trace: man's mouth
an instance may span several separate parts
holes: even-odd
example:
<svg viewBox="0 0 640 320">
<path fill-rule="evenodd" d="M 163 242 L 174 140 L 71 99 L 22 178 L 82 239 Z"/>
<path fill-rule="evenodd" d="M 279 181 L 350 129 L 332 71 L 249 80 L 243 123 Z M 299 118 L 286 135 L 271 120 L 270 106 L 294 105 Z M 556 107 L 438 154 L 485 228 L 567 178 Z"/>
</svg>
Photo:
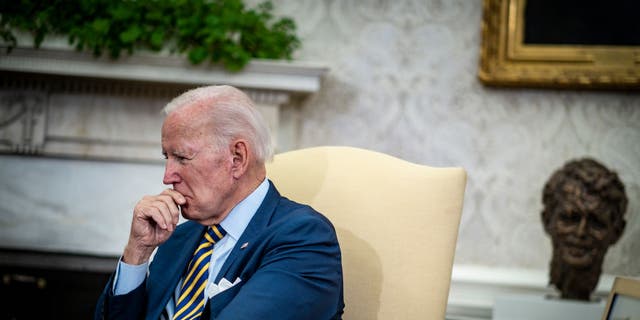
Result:
<svg viewBox="0 0 640 320">
<path fill-rule="evenodd" d="M 565 244 L 563 252 L 563 257 L 566 262 L 572 265 L 579 267 L 585 267 L 592 264 L 596 258 L 597 252 L 597 248 L 590 246 L 581 245 L 575 244 Z"/>
<path fill-rule="evenodd" d="M 594 250 L 593 248 L 582 247 L 578 246 L 568 246 L 568 253 L 573 256 L 583 256 L 588 254 L 592 254 Z"/>
</svg>

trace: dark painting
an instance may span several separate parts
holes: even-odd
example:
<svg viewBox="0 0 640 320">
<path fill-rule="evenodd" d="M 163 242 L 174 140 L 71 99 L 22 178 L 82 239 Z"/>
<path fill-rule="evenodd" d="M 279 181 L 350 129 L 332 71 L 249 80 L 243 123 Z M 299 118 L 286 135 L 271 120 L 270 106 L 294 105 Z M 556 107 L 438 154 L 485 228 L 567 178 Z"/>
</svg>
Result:
<svg viewBox="0 0 640 320">
<path fill-rule="evenodd" d="M 580 0 L 528 0 L 525 7 L 524 44 L 584 45 L 636 46 L 640 45 L 640 0 L 612 0 L 608 1 Z"/>
</svg>

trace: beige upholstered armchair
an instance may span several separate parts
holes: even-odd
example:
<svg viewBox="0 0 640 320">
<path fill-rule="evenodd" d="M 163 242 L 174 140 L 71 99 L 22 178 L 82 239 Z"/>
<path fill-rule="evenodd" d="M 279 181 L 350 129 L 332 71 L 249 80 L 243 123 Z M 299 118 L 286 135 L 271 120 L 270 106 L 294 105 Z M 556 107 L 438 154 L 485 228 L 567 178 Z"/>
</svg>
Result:
<svg viewBox="0 0 640 320">
<path fill-rule="evenodd" d="M 283 153 L 275 156 L 273 162 L 267 165 L 267 175 L 283 195 L 293 200 L 309 204 L 329 218 L 336 228 L 343 255 L 345 308 L 344 320 L 396 319 L 444 319 L 450 282 L 451 272 L 466 181 L 465 171 L 460 168 L 433 168 L 415 164 L 380 153 L 349 147 L 319 147 Z"/>
</svg>

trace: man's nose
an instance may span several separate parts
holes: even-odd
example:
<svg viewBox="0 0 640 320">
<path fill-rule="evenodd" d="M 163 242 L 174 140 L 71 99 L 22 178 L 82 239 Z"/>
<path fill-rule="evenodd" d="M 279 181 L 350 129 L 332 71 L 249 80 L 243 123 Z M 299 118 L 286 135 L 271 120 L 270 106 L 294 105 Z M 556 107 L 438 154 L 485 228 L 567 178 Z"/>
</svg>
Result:
<svg viewBox="0 0 640 320">
<path fill-rule="evenodd" d="M 581 237 L 585 236 L 586 232 L 587 224 L 587 218 L 586 216 L 581 218 L 577 228 L 577 235 Z"/>
<path fill-rule="evenodd" d="M 173 165 L 171 160 L 167 160 L 165 166 L 165 170 L 163 179 L 163 183 L 167 185 L 176 183 L 180 181 L 180 177 L 175 167 L 175 165 Z"/>
</svg>

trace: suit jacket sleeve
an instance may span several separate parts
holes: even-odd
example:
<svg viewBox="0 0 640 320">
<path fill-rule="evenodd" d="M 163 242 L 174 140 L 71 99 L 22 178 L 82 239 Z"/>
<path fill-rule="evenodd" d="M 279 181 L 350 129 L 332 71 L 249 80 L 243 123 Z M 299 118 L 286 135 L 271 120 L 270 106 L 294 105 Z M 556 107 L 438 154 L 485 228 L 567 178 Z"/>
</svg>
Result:
<svg viewBox="0 0 640 320">
<path fill-rule="evenodd" d="M 235 320 L 250 319 L 332 319 L 340 316 L 343 307 L 342 296 L 342 275 L 340 250 L 334 228 L 323 216 L 317 214 L 311 215 L 303 214 L 291 216 L 269 227 L 272 231 L 263 239 L 262 254 L 251 259 L 260 259 L 246 264 L 254 266 L 255 270 L 247 270 L 242 274 L 249 279 L 240 276 L 245 285 L 231 288 L 212 298 L 210 305 L 211 319 L 231 319 Z M 220 311 L 215 309 L 226 304 Z"/>
<path fill-rule="evenodd" d="M 96 306 L 94 318 L 95 320 L 110 319 L 142 319 L 144 315 L 146 303 L 146 279 L 142 284 L 132 291 L 124 295 L 113 295 L 113 280 L 114 276 L 112 276 L 99 298 Z"/>
</svg>

